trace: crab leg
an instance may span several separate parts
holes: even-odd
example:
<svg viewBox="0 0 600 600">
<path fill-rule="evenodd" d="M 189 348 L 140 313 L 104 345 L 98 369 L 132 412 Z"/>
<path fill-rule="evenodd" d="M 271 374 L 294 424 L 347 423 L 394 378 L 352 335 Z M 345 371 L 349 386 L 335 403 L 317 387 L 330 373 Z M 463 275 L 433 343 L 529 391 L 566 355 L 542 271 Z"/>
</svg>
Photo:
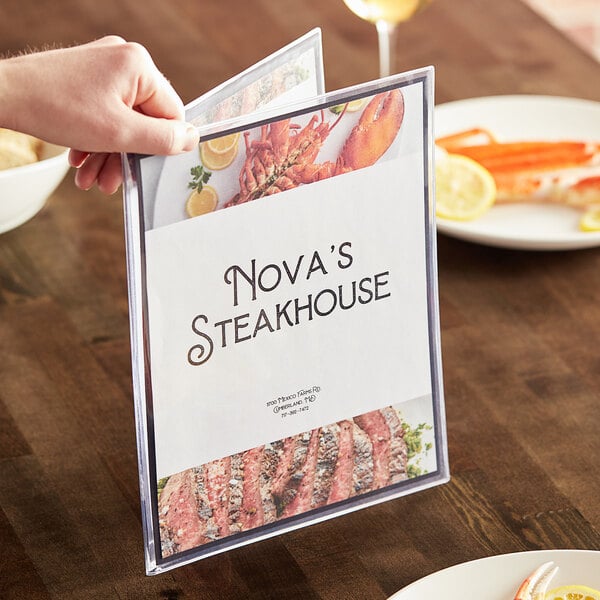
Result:
<svg viewBox="0 0 600 600">
<path fill-rule="evenodd" d="M 514 600 L 543 600 L 550 581 L 558 571 L 558 567 L 552 562 L 548 562 L 543 564 L 539 567 L 524 580 L 516 593 Z"/>
<path fill-rule="evenodd" d="M 582 142 L 563 141 L 565 142 L 527 142 L 497 143 L 469 146 L 454 147 L 453 152 L 467 156 L 480 163 L 492 172 L 501 172 L 519 170 L 531 170 L 535 171 L 550 170 L 572 167 L 588 164 L 594 157 L 599 148 L 595 145 Z"/>
<path fill-rule="evenodd" d="M 441 137 L 436 139 L 436 144 L 449 152 L 453 152 L 454 148 L 458 148 L 475 143 L 479 141 L 490 143 L 496 143 L 496 140 L 492 133 L 485 129 L 481 128 L 473 128 L 471 129 Z"/>
</svg>

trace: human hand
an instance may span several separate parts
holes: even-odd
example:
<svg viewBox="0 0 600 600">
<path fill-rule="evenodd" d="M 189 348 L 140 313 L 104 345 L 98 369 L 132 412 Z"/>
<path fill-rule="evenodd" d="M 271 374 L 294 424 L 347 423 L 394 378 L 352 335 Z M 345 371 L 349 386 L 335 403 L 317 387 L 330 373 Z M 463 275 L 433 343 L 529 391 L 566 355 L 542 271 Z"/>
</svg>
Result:
<svg viewBox="0 0 600 600">
<path fill-rule="evenodd" d="M 122 182 L 121 152 L 170 155 L 192 150 L 199 143 L 196 128 L 184 122 L 183 103 L 165 77 L 160 73 L 146 49 L 116 36 L 109 36 L 87 44 L 20 56 L 0 62 L 0 90 L 0 106 L 0 125 L 28 133 L 47 141 L 72 148 L 69 154 L 70 164 L 78 169 L 75 178 L 76 186 L 88 190 L 96 183 L 103 193 L 114 193 Z"/>
</svg>

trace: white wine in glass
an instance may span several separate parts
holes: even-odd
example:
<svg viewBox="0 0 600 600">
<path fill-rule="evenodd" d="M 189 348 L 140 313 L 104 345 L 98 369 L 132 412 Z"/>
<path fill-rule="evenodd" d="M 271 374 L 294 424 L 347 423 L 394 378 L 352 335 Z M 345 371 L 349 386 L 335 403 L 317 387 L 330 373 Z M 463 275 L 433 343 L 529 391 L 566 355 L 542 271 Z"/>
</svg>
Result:
<svg viewBox="0 0 600 600">
<path fill-rule="evenodd" d="M 381 77 L 389 75 L 395 71 L 393 61 L 397 25 L 402 22 L 408 20 L 421 9 L 432 1 L 430 0 L 343 0 L 349 9 L 359 17 L 375 24 L 378 33 L 380 72 Z"/>
</svg>

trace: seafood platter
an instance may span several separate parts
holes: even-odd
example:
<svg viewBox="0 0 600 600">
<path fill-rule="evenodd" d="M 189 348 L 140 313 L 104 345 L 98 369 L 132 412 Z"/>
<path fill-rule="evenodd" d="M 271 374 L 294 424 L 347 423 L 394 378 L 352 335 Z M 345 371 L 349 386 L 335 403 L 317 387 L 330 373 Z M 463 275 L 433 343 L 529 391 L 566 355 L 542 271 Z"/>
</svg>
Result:
<svg viewBox="0 0 600 600">
<path fill-rule="evenodd" d="M 462 221 L 438 217 L 437 230 L 447 235 L 488 245 L 517 249 L 546 250 L 576 249 L 600 245 L 600 225 L 586 226 L 583 217 L 587 212 L 600 210 L 600 103 L 572 98 L 522 95 L 473 98 L 436 106 L 436 145 L 441 151 L 465 156 L 483 166 L 494 178 L 497 188 L 495 202 L 487 212 L 475 219 Z"/>
</svg>

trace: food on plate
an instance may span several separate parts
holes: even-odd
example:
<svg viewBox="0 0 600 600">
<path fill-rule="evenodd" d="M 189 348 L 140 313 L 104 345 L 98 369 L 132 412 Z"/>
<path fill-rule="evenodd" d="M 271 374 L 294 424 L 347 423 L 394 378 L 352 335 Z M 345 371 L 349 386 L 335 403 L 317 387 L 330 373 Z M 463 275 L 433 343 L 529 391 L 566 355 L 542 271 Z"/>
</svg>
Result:
<svg viewBox="0 0 600 600">
<path fill-rule="evenodd" d="M 443 147 L 446 151 L 451 153 L 467 145 L 472 145 L 490 143 L 496 143 L 497 141 L 494 135 L 487 129 L 477 127 L 466 130 L 463 130 L 456 133 L 444 136 L 436 139 L 436 143 L 439 147 Z"/>
<path fill-rule="evenodd" d="M 435 168 L 436 186 L 436 214 L 443 218 L 462 221 L 475 219 L 485 213 L 493 205 L 496 195 L 496 185 L 494 179 L 488 170 L 472 159 L 458 154 L 447 154 L 437 159 Z"/>
<path fill-rule="evenodd" d="M 158 506 L 162 553 L 164 557 L 237 533 L 293 516 L 397 483 L 414 476 L 410 471 L 412 453 L 407 440 L 422 433 L 422 427 L 413 429 L 404 421 L 396 408 L 391 406 L 270 443 L 186 470 L 159 482 Z"/>
<path fill-rule="evenodd" d="M 551 580 L 559 569 L 551 560 L 541 565 L 525 578 L 519 587 L 515 595 L 514 600 L 544 600 L 544 595 Z"/>
<path fill-rule="evenodd" d="M 564 586 L 561 586 L 546 593 L 544 600 L 600 600 L 600 591 L 591 588 L 583 585 L 568 585 Z"/>
<path fill-rule="evenodd" d="M 325 111 L 314 115 L 303 129 L 288 118 L 262 126 L 260 139 L 250 141 L 248 132 L 244 133 L 246 152 L 246 158 L 239 177 L 240 189 L 225 205 L 232 206 L 350 171 L 372 165 L 383 155 L 393 142 L 402 124 L 404 112 L 404 99 L 400 89 L 375 95 L 363 110 L 358 122 L 348 136 L 336 161 L 315 163 L 322 146 L 331 131 L 344 115 L 344 110 L 332 124 L 325 120 Z"/>
<path fill-rule="evenodd" d="M 579 226 L 580 230 L 590 232 L 596 231 L 600 231 L 600 206 L 596 206 L 589 209 L 583 214 L 579 222 Z"/>
<path fill-rule="evenodd" d="M 490 173 L 496 184 L 495 203 L 533 202 L 564 205 L 587 211 L 580 220 L 580 231 L 598 231 L 598 211 L 600 207 L 600 143 L 585 141 L 522 141 L 500 142 L 493 133 L 484 128 L 476 127 L 444 136 L 436 139 L 436 147 L 451 155 L 459 155 L 475 161 Z M 439 216 L 447 218 L 460 218 L 442 214 L 438 212 Z M 474 219 L 485 212 L 478 214 L 474 211 Z M 455 185 L 460 185 L 457 176 Z"/>
<path fill-rule="evenodd" d="M 560 568 L 551 561 L 541 565 L 524 580 L 517 591 L 514 600 L 600 600 L 600 591 L 591 588 L 583 585 L 577 584 L 566 585 L 547 591 L 551 580 Z"/>
<path fill-rule="evenodd" d="M 7 129 L 0 128 L 0 170 L 22 166 L 39 161 L 42 143 L 39 139 L 33 137 L 22 133 Z"/>
<path fill-rule="evenodd" d="M 220 170 L 229 166 L 234 160 L 237 155 L 240 133 L 234 133 L 200 143 L 200 157 L 203 165 L 212 170 Z"/>
<path fill-rule="evenodd" d="M 497 184 L 497 202 L 556 202 L 580 207 L 600 203 L 600 143 L 581 141 L 525 141 L 499 142 L 491 132 L 481 128 L 475 128 L 436 139 L 436 145 L 449 152 L 464 155 L 476 161 L 490 171 Z"/>
<path fill-rule="evenodd" d="M 564 190 L 564 198 L 567 204 L 579 207 L 581 206 L 586 207 L 593 206 L 600 207 L 600 175 L 582 178 L 577 181 Z"/>
</svg>

